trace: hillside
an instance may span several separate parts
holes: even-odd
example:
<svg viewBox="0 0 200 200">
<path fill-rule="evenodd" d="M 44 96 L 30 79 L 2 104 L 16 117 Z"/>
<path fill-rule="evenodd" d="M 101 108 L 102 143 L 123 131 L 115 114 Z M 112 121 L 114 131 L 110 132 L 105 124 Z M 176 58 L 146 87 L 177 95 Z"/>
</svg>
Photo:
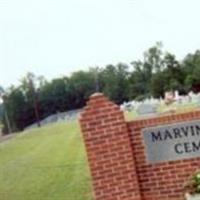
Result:
<svg viewBox="0 0 200 200">
<path fill-rule="evenodd" d="M 60 123 L 48 126 L 38 129 L 33 129 L 22 133 L 10 140 L 0 143 L 0 200 L 60 200 L 91 200 L 90 177 L 84 147 L 77 122 L 72 122 L 68 123 Z"/>
</svg>

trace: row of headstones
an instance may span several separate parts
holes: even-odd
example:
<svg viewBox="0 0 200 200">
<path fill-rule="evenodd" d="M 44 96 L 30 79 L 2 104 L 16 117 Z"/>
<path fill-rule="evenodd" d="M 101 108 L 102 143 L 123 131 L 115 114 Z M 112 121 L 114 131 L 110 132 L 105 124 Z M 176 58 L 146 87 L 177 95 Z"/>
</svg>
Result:
<svg viewBox="0 0 200 200">
<path fill-rule="evenodd" d="M 135 101 L 125 102 L 120 106 L 121 110 L 126 111 L 130 111 L 128 112 L 134 111 L 138 112 L 136 113 L 140 115 L 147 114 L 152 114 L 157 112 L 157 108 L 159 104 L 159 102 L 155 101 L 157 102 L 151 102 L 153 101 L 144 100 L 146 101 L 139 102 Z"/>
<path fill-rule="evenodd" d="M 161 98 L 160 99 L 156 99 L 152 97 L 153 98 L 146 99 L 143 101 L 136 101 L 124 102 L 121 106 L 121 110 L 126 111 L 131 111 L 135 110 L 136 111 L 138 115 L 153 114 L 154 114 L 158 113 L 158 109 L 159 105 L 165 104 L 165 100 Z M 177 91 L 175 94 L 174 101 L 173 105 L 177 106 L 178 105 L 188 105 L 193 104 L 197 106 L 198 107 L 200 107 L 200 92 L 199 94 L 195 94 L 191 92 L 187 95 L 183 96 L 177 94 Z"/>
<path fill-rule="evenodd" d="M 195 103 L 197 103 L 199 106 L 200 100 L 200 93 L 196 94 L 195 94 L 192 92 L 191 92 L 187 95 L 183 96 L 177 95 L 175 98 L 177 103 L 180 104 Z"/>
</svg>

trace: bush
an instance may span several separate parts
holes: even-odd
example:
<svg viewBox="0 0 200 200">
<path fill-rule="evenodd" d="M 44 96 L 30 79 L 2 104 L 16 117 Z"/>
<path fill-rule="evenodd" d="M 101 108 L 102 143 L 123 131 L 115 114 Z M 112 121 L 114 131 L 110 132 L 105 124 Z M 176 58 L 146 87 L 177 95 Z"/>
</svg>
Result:
<svg viewBox="0 0 200 200">
<path fill-rule="evenodd" d="M 192 178 L 191 176 L 188 182 L 187 182 L 185 187 L 186 191 L 187 192 L 191 194 L 200 194 L 200 171 L 197 171 L 193 176 L 192 174 Z"/>
</svg>

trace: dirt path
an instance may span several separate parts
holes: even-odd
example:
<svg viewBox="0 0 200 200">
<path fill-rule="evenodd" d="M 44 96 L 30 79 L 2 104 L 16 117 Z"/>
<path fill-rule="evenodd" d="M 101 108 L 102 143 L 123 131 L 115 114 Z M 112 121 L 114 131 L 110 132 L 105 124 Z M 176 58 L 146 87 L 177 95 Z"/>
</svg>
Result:
<svg viewBox="0 0 200 200">
<path fill-rule="evenodd" d="M 4 141 L 8 140 L 16 136 L 18 134 L 14 133 L 6 135 L 2 135 L 1 131 L 0 134 L 0 143 Z"/>
</svg>

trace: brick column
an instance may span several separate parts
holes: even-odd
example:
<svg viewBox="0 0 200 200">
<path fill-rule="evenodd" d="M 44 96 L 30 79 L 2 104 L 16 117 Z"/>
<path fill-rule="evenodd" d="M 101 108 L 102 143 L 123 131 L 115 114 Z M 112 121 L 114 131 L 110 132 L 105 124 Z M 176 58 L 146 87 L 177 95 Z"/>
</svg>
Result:
<svg viewBox="0 0 200 200">
<path fill-rule="evenodd" d="M 134 159 L 129 135 L 126 122 L 122 111 L 120 111 L 119 107 L 110 101 L 100 93 L 95 93 L 97 94 L 92 95 L 80 118 L 80 122 L 89 162 L 90 169 L 93 181 L 93 186 L 96 200 L 141 200 Z"/>
</svg>

